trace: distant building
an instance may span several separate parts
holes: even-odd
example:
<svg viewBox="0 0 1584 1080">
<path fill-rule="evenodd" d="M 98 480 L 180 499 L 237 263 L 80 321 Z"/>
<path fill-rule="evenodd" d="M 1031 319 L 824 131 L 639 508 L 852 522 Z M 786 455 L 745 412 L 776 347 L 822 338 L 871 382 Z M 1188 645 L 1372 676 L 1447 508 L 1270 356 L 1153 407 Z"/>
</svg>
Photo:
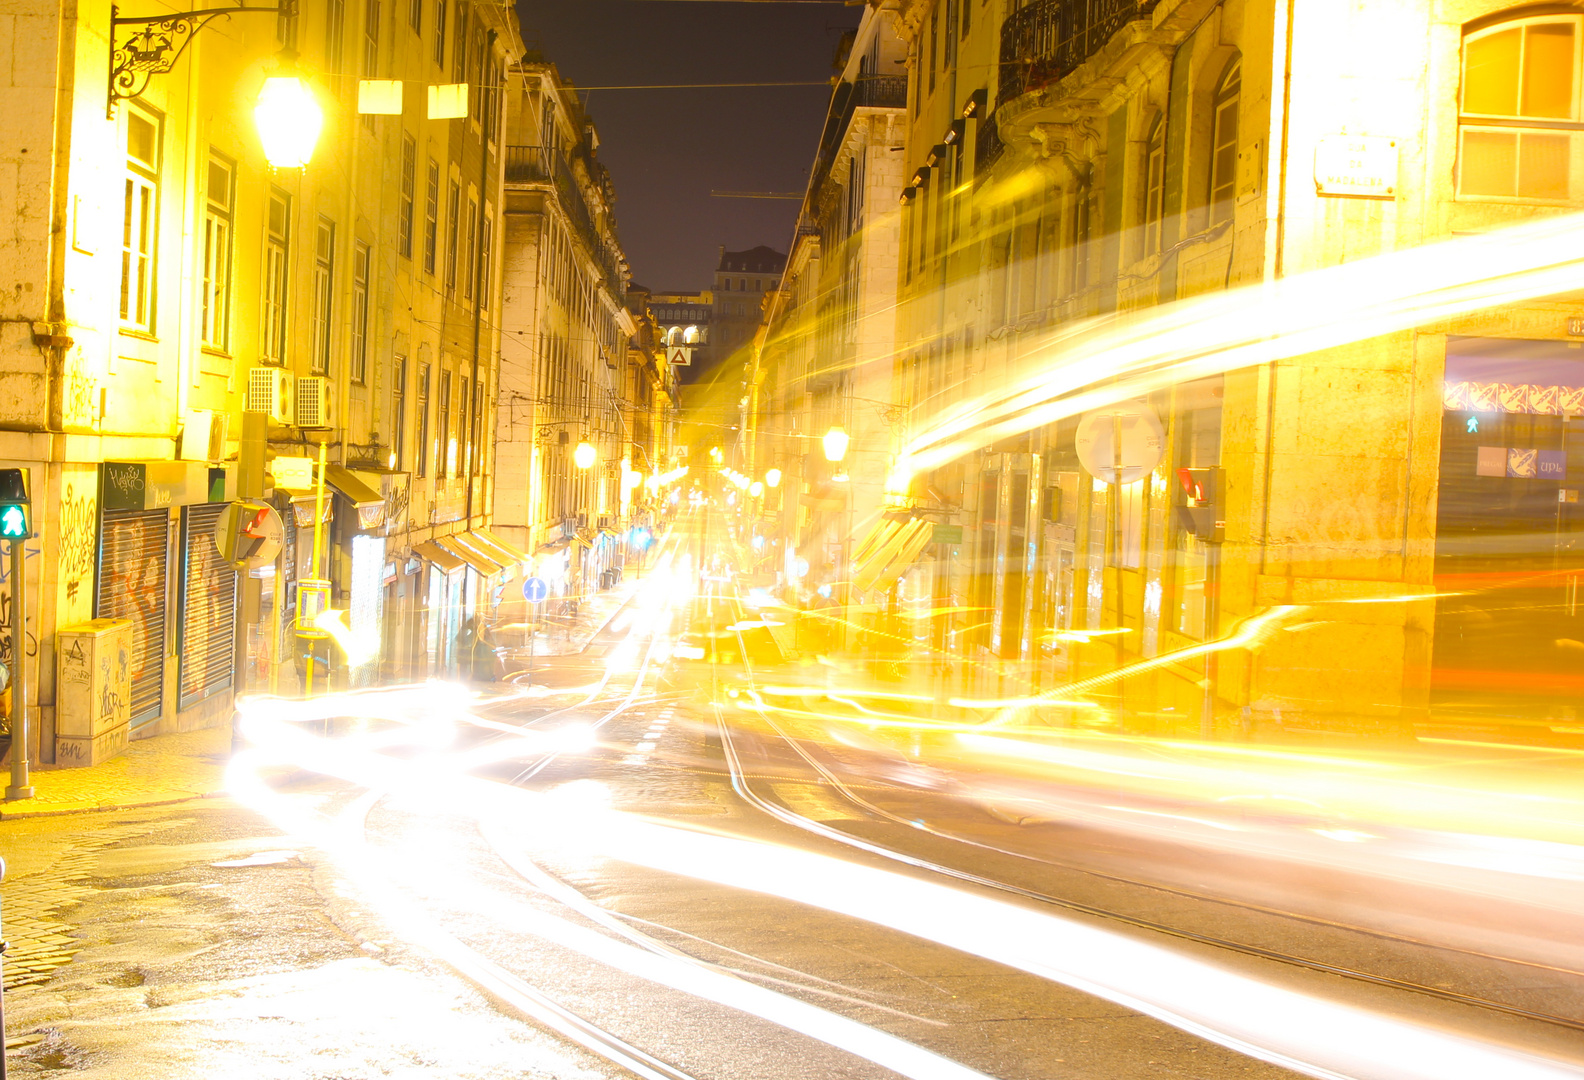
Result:
<svg viewBox="0 0 1584 1080">
<path fill-rule="evenodd" d="M 714 316 L 712 291 L 706 290 L 699 292 L 656 292 L 649 296 L 650 311 L 657 325 L 660 343 L 667 346 L 680 346 L 692 349 L 687 367 L 678 370 L 677 376 L 685 381 L 690 378 L 691 372 L 708 368 L 713 360 L 712 349 L 714 338 L 712 331 Z"/>
<path fill-rule="evenodd" d="M 713 322 L 715 330 L 711 361 L 724 361 L 750 341 L 760 320 L 763 296 L 777 289 L 786 265 L 786 255 L 761 245 L 744 251 L 728 251 L 722 246 L 714 282 Z"/>
</svg>

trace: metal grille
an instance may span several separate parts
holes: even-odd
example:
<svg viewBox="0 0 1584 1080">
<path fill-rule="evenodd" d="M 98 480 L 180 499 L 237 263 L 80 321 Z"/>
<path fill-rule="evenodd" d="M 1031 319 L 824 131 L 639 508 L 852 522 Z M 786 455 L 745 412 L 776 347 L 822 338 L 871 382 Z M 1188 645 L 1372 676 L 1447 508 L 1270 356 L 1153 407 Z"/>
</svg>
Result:
<svg viewBox="0 0 1584 1080">
<path fill-rule="evenodd" d="M 214 540 L 215 527 L 228 504 L 218 503 L 185 507 L 182 516 L 182 555 L 180 591 L 182 610 L 179 649 L 179 683 L 178 708 L 185 708 L 231 686 L 234 669 L 236 572 L 221 559 Z"/>
<path fill-rule="evenodd" d="M 100 540 L 96 617 L 126 618 L 132 622 L 132 659 L 130 721 L 135 726 L 157 718 L 161 713 L 163 685 L 166 601 L 168 566 L 168 514 L 165 510 L 141 511 L 104 511 Z"/>
</svg>

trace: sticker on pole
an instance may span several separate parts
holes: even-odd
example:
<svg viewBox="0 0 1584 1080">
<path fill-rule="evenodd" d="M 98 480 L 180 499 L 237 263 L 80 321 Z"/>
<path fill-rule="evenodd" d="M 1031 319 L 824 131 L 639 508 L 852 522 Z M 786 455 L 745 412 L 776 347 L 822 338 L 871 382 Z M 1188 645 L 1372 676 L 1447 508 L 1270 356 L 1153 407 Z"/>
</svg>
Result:
<svg viewBox="0 0 1584 1080">
<path fill-rule="evenodd" d="M 525 579 L 522 588 L 524 598 L 531 603 L 541 603 L 548 598 L 549 592 L 547 584 L 541 577 L 530 577 Z"/>
<path fill-rule="evenodd" d="M 1086 414 L 1079 423 L 1075 436 L 1075 449 L 1080 462 L 1092 475 L 1108 484 L 1135 482 L 1152 471 L 1164 456 L 1165 431 L 1155 411 L 1144 402 L 1126 401 Z"/>
</svg>

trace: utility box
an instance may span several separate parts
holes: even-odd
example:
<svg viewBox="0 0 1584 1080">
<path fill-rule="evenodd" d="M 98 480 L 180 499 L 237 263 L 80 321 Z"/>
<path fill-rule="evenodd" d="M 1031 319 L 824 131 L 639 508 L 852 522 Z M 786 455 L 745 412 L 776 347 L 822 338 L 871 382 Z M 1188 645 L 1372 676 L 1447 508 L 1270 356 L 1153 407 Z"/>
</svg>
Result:
<svg viewBox="0 0 1584 1080">
<path fill-rule="evenodd" d="M 97 764 L 125 750 L 129 738 L 132 625 L 128 619 L 99 618 L 57 631 L 56 764 L 63 766 L 83 766 Z"/>
</svg>

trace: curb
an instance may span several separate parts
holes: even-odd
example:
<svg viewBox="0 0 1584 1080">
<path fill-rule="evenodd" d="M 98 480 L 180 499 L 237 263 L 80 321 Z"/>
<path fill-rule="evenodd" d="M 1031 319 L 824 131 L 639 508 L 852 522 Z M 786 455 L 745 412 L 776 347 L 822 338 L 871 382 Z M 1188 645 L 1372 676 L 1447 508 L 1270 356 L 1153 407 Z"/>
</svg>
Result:
<svg viewBox="0 0 1584 1080">
<path fill-rule="evenodd" d="M 109 804 L 79 804 L 47 809 L 30 809 L 11 810 L 0 807 L 0 822 L 81 814 L 109 812 L 167 806 L 203 799 L 226 797 L 230 792 L 219 791 L 196 793 L 167 798 L 153 798 L 145 800 L 133 800 Z"/>
</svg>

